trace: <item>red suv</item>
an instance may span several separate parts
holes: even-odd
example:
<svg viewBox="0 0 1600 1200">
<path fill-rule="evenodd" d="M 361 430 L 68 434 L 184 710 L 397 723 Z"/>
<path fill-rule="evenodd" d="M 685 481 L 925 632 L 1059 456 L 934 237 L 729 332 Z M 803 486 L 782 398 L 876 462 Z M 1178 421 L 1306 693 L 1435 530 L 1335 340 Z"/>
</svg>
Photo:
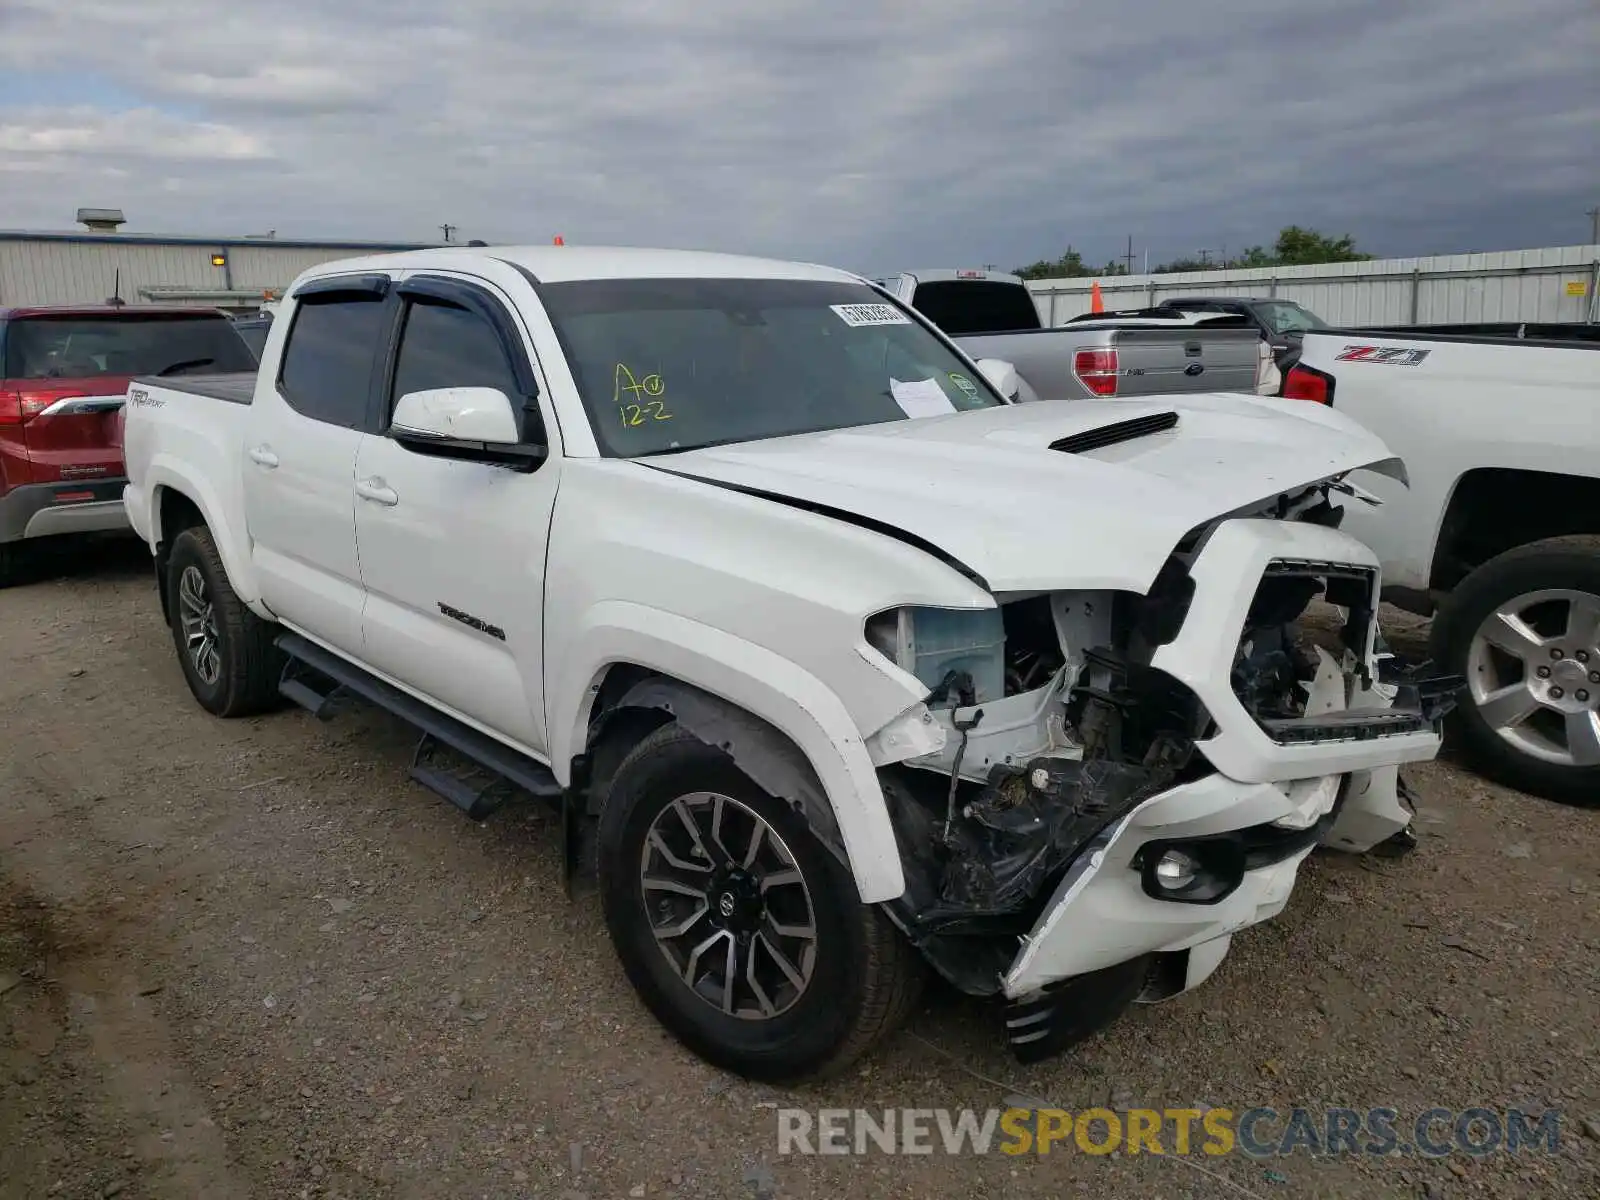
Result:
<svg viewBox="0 0 1600 1200">
<path fill-rule="evenodd" d="M 143 306 L 0 308 L 0 587 L 14 580 L 23 542 L 36 538 L 126 528 L 122 504 L 123 474 L 118 417 L 129 381 L 136 376 L 253 371 L 255 359 L 224 313 L 216 309 Z"/>
</svg>

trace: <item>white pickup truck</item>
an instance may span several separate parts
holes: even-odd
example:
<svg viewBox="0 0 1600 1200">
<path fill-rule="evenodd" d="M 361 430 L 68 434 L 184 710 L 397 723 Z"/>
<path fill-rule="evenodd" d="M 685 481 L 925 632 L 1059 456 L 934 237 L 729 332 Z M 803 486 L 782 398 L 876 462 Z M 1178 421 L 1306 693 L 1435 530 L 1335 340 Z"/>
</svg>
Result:
<svg viewBox="0 0 1600 1200">
<path fill-rule="evenodd" d="M 1420 685 L 1378 678 L 1376 557 L 1335 525 L 1338 480 L 1352 469 L 1400 470 L 1381 441 L 1330 410 L 1239 397 L 1011 406 L 931 324 L 847 272 L 753 259 L 643 250 L 450 248 L 324 264 L 299 277 L 268 333 L 258 376 L 135 381 L 124 428 L 130 519 L 151 548 L 175 646 L 193 696 L 219 717 L 259 712 L 285 695 L 323 716 L 345 695 L 381 704 L 422 730 L 414 776 L 480 817 L 510 783 L 559 803 L 569 835 L 592 816 L 605 918 L 626 973 L 660 1021 L 705 1058 L 753 1077 L 784 1079 L 840 1068 L 895 1024 L 926 962 L 968 993 L 1004 997 L 1008 1039 L 1020 1057 L 1041 1057 L 1093 1031 L 1135 999 L 1160 1000 L 1198 984 L 1219 964 L 1234 934 L 1282 909 L 1303 858 L 1319 841 L 1360 851 L 1406 830 L 1397 766 L 1437 753 L 1439 712 Z M 1349 615 L 1331 653 L 1296 641 L 1296 621 L 1317 594 Z M 477 789 L 450 768 L 460 760 L 492 776 Z"/>
<path fill-rule="evenodd" d="M 1433 614 L 1432 653 L 1442 669 L 1467 680 L 1452 719 L 1453 739 L 1483 773 L 1534 794 L 1577 804 L 1600 805 L 1600 421 L 1600 327 L 1596 326 L 1495 324 L 1376 330 L 1311 329 L 1303 335 L 1302 357 L 1286 376 L 1285 396 L 1328 404 L 1378 433 L 1407 463 L 1410 487 L 1364 473 L 1359 482 L 1384 499 L 1382 507 L 1352 505 L 1346 527 L 1380 554 L 1389 598 L 1417 614 Z"/>
</svg>

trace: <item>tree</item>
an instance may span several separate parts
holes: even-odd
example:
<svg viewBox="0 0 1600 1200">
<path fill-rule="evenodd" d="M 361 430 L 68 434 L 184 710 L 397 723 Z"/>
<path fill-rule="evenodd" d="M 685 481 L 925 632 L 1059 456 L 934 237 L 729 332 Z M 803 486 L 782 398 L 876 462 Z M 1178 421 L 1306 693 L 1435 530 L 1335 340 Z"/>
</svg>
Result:
<svg viewBox="0 0 1600 1200">
<path fill-rule="evenodd" d="M 1314 230 L 1291 225 L 1280 230 L 1275 246 L 1272 262 L 1250 265 L 1279 265 L 1286 266 L 1371 260 L 1374 256 L 1356 251 L 1353 237 L 1348 234 L 1338 238 L 1332 238 Z"/>
<path fill-rule="evenodd" d="M 1081 254 L 1069 246 L 1064 254 L 1057 260 L 1040 260 L 1028 266 L 1015 268 L 1012 273 L 1024 279 L 1074 278 L 1087 276 L 1094 273 L 1083 265 Z"/>
<path fill-rule="evenodd" d="M 1249 247 L 1237 255 L 1221 262 L 1185 257 L 1157 265 L 1151 272 L 1157 274 L 1207 270 L 1225 267 L 1257 268 L 1371 260 L 1374 256 L 1356 251 L 1352 235 L 1333 238 L 1312 229 L 1291 225 L 1281 229 L 1271 252 L 1259 245 Z"/>
</svg>

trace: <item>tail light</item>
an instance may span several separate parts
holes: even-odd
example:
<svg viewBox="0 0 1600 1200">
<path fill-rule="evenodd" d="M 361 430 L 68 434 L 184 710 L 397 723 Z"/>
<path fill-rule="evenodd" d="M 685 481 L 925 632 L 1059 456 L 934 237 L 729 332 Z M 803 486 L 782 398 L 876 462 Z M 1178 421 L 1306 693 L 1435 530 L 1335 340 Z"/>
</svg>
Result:
<svg viewBox="0 0 1600 1200">
<path fill-rule="evenodd" d="M 1282 393 L 1284 398 L 1302 400 L 1328 405 L 1332 403 L 1334 384 L 1333 377 L 1324 372 L 1297 363 L 1290 370 L 1285 380 Z"/>
<path fill-rule="evenodd" d="M 0 391 L 0 426 L 20 426 L 26 424 L 42 412 L 59 398 L 56 394 L 23 393 L 12 391 Z"/>
<path fill-rule="evenodd" d="M 126 421 L 126 404 L 113 413 L 111 443 L 120 455 L 124 449 Z"/>
<path fill-rule="evenodd" d="M 34 387 L 18 391 L 0 391 L 0 426 L 24 426 L 56 403 L 87 394 L 79 387 L 58 387 Z"/>
<path fill-rule="evenodd" d="M 1078 350 L 1074 357 L 1074 373 L 1090 393 L 1097 396 L 1113 396 L 1117 394 L 1118 378 L 1118 357 L 1117 350 Z"/>
</svg>

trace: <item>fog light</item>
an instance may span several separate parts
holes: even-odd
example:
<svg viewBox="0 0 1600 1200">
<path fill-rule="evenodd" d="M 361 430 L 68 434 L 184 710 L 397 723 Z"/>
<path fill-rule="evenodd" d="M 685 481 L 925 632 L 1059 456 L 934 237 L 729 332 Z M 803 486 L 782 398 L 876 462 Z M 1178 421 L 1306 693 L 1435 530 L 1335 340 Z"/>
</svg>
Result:
<svg viewBox="0 0 1600 1200">
<path fill-rule="evenodd" d="M 1154 870 L 1155 881 L 1164 890 L 1181 891 L 1194 883 L 1200 871 L 1200 864 L 1189 855 L 1180 850 L 1168 850 L 1157 860 Z"/>
<path fill-rule="evenodd" d="M 1243 845 L 1235 836 L 1224 836 L 1181 841 L 1162 841 L 1147 843 L 1135 856 L 1131 866 L 1140 873 L 1143 892 L 1153 899 L 1192 904 L 1215 904 L 1230 895 L 1244 878 L 1245 864 Z"/>
</svg>

